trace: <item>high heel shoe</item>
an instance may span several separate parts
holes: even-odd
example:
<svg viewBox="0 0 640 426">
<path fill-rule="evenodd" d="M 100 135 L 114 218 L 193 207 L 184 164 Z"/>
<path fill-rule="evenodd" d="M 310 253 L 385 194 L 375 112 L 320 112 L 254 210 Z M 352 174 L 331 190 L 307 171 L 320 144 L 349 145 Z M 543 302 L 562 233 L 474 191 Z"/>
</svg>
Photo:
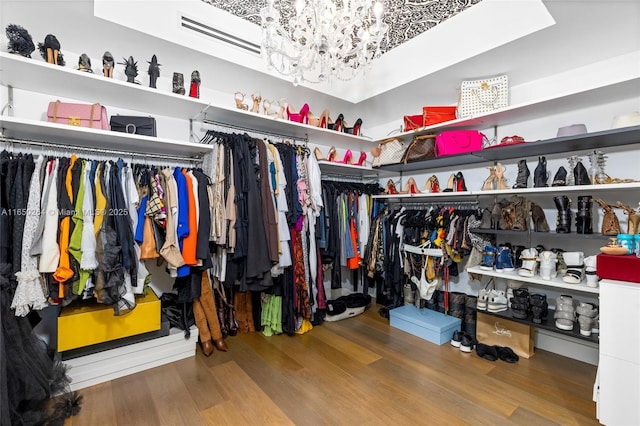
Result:
<svg viewBox="0 0 640 426">
<path fill-rule="evenodd" d="M 173 72 L 173 76 L 172 85 L 172 92 L 180 95 L 184 95 L 185 93 L 184 82 L 184 77 L 182 73 Z"/>
<path fill-rule="evenodd" d="M 330 162 L 334 162 L 336 159 L 336 155 L 337 155 L 335 147 L 331 146 L 328 152 L 327 158 L 326 160 Z"/>
<path fill-rule="evenodd" d="M 467 191 L 467 189 L 464 178 L 461 172 L 458 172 L 455 176 L 456 188 L 456 192 L 460 192 Z"/>
<path fill-rule="evenodd" d="M 88 55 L 87 55 L 83 53 L 79 58 L 78 65 L 78 70 L 84 72 L 93 73 L 93 71 L 91 67 L 91 61 Z"/>
<path fill-rule="evenodd" d="M 342 112 L 338 117 L 335 122 L 332 122 L 329 117 L 327 120 L 327 128 L 331 130 L 340 131 L 341 131 L 343 123 L 344 118 Z"/>
<path fill-rule="evenodd" d="M 490 175 L 489 176 L 485 181 L 482 187 L 483 192 L 484 191 L 489 190 L 493 190 L 496 182 L 496 171 L 495 167 L 491 166 L 486 168 L 489 170 Z"/>
<path fill-rule="evenodd" d="M 45 38 L 44 43 L 38 43 L 38 47 L 40 51 L 42 56 L 48 63 L 56 65 L 64 66 L 65 64 L 62 54 L 60 51 L 61 46 L 56 36 L 52 34 L 48 34 Z"/>
<path fill-rule="evenodd" d="M 353 127 L 348 127 L 346 123 L 342 122 L 342 131 L 345 133 L 351 134 L 358 137 L 362 123 L 362 119 L 358 118 Z"/>
<path fill-rule="evenodd" d="M 506 169 L 501 163 L 497 163 L 495 167 L 496 181 L 496 189 L 501 190 L 506 190 L 511 189 L 507 186 L 506 182 L 506 178 L 504 177 L 504 173 Z"/>
<path fill-rule="evenodd" d="M 321 115 L 317 117 L 313 115 L 309 110 L 308 115 L 308 124 L 315 127 L 326 128 L 326 117 L 328 117 L 329 112 L 325 109 Z"/>
<path fill-rule="evenodd" d="M 349 149 L 347 149 L 343 158 L 344 159 L 340 161 L 336 161 L 337 163 L 346 164 L 353 164 L 352 161 L 353 155 L 351 150 Z"/>
<path fill-rule="evenodd" d="M 412 177 L 407 180 L 407 182 L 404 188 L 400 193 L 401 194 L 417 194 L 421 192 L 417 189 L 417 185 L 414 178 Z"/>
<path fill-rule="evenodd" d="M 260 104 L 262 100 L 261 95 L 258 93 L 250 95 L 253 102 L 253 105 L 250 111 L 250 112 L 259 113 Z"/>
<path fill-rule="evenodd" d="M 278 113 L 277 114 L 277 118 L 282 119 L 284 119 L 284 116 L 288 105 L 285 99 L 283 98 L 278 101 L 279 109 Z"/>
<path fill-rule="evenodd" d="M 199 98 L 199 93 L 200 95 L 199 89 L 201 81 L 199 71 L 195 70 L 194 70 L 191 75 L 191 79 L 189 96 L 193 98 Z"/>
<path fill-rule="evenodd" d="M 291 110 L 288 104 L 286 108 L 288 121 L 289 120 L 294 122 L 308 124 L 308 118 L 309 108 L 308 104 L 304 104 L 298 113 L 296 113 Z"/>
<path fill-rule="evenodd" d="M 452 173 L 449 178 L 447 182 L 447 187 L 442 191 L 445 192 L 454 192 L 455 190 L 455 174 Z"/>
<path fill-rule="evenodd" d="M 272 107 L 273 102 L 270 100 L 264 99 L 262 103 L 264 116 L 265 115 L 272 117 L 276 117 L 278 114 L 278 112 L 273 110 Z"/>
<path fill-rule="evenodd" d="M 316 147 L 314 150 L 314 154 L 317 160 L 320 161 L 324 161 L 325 159 L 321 152 L 320 148 Z"/>
<path fill-rule="evenodd" d="M 386 187 L 384 193 L 388 195 L 394 195 L 398 194 L 398 192 L 392 179 L 389 179 L 386 185 Z"/>
<path fill-rule="evenodd" d="M 354 165 L 361 166 L 363 166 L 367 158 L 367 154 L 365 152 L 361 152 L 360 156 L 358 160 Z"/>
<path fill-rule="evenodd" d="M 113 56 L 109 51 L 105 51 L 102 58 L 103 68 L 103 75 L 108 78 L 113 78 L 114 65 L 115 65 Z"/>
<path fill-rule="evenodd" d="M 423 192 L 430 193 L 439 193 L 440 191 L 440 187 L 438 179 L 435 175 L 430 176 L 425 183 L 424 190 Z"/>
<path fill-rule="evenodd" d="M 239 109 L 247 111 L 248 109 L 248 105 L 244 103 L 245 95 L 246 94 L 239 92 L 234 93 L 234 98 L 236 103 L 236 107 Z"/>
</svg>

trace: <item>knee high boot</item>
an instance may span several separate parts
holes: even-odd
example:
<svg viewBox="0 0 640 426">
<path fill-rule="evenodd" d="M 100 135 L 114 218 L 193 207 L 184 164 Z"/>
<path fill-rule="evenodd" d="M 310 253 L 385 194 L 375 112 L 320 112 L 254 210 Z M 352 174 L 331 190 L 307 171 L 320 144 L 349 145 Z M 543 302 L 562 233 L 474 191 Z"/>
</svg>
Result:
<svg viewBox="0 0 640 426">
<path fill-rule="evenodd" d="M 548 179 L 547 164 L 546 157 L 540 155 L 538 164 L 534 171 L 534 187 L 547 187 L 548 185 L 547 183 Z"/>
<path fill-rule="evenodd" d="M 557 216 L 556 231 L 558 233 L 571 233 L 571 218 L 570 199 L 566 196 L 557 196 L 553 198 L 558 210 Z"/>
<path fill-rule="evenodd" d="M 593 234 L 592 207 L 592 196 L 578 196 L 578 210 L 576 216 L 576 232 L 580 234 Z"/>
<path fill-rule="evenodd" d="M 530 176 L 530 172 L 525 159 L 518 161 L 518 173 L 516 178 L 516 182 L 513 187 L 514 189 L 523 188 L 528 188 L 528 181 Z"/>
</svg>

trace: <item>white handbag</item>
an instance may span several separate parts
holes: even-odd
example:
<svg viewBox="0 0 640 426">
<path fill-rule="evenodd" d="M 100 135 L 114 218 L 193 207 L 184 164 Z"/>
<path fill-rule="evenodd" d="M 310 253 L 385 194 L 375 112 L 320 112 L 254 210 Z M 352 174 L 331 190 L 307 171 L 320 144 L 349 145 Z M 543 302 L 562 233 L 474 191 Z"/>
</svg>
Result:
<svg viewBox="0 0 640 426">
<path fill-rule="evenodd" d="M 457 110 L 457 118 L 465 118 L 472 117 L 487 113 L 497 109 L 503 108 L 508 106 L 508 93 L 509 95 L 508 78 L 505 74 L 500 76 L 475 80 L 467 80 L 462 82 L 460 92 L 460 97 Z"/>
<path fill-rule="evenodd" d="M 384 165 L 400 163 L 403 157 L 406 148 L 402 140 L 395 138 L 389 138 L 380 142 L 377 147 L 373 148 L 371 152 L 374 158 L 372 164 L 373 167 L 378 167 Z"/>
</svg>

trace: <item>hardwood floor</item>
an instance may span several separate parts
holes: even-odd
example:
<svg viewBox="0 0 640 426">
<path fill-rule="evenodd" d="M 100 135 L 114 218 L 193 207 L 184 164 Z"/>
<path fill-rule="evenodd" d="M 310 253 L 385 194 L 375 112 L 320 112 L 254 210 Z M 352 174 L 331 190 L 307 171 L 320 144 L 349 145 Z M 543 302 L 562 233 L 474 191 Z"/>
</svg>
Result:
<svg viewBox="0 0 640 426">
<path fill-rule="evenodd" d="M 230 352 L 216 352 L 208 359 L 198 350 L 197 356 L 81 390 L 84 400 L 80 414 L 68 420 L 66 425 L 274 425 L 365 424 L 369 425 L 442 424 L 545 424 L 580 425 L 595 424 L 595 405 L 591 400 L 596 367 L 540 350 L 530 359 L 522 359 L 516 364 L 486 361 L 475 354 L 465 354 L 447 344 L 439 346 L 390 327 L 373 306 L 361 316 L 334 323 L 327 322 L 304 335 L 266 337 L 259 333 L 244 334 L 227 339 Z"/>
</svg>

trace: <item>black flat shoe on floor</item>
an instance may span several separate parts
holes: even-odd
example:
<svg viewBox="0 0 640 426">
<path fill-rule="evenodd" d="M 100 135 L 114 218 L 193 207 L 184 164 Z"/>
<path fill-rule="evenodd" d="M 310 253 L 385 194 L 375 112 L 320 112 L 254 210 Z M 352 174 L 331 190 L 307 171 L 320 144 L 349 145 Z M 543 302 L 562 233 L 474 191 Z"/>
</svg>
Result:
<svg viewBox="0 0 640 426">
<path fill-rule="evenodd" d="M 476 347 L 476 353 L 482 358 L 486 359 L 490 361 L 496 361 L 499 357 L 498 352 L 496 346 L 490 346 L 485 344 L 479 343 Z"/>
<path fill-rule="evenodd" d="M 518 362 L 519 358 L 519 357 L 511 348 L 507 347 L 497 347 L 498 349 L 497 348 L 498 355 L 500 360 L 510 363 L 514 363 Z"/>
</svg>

